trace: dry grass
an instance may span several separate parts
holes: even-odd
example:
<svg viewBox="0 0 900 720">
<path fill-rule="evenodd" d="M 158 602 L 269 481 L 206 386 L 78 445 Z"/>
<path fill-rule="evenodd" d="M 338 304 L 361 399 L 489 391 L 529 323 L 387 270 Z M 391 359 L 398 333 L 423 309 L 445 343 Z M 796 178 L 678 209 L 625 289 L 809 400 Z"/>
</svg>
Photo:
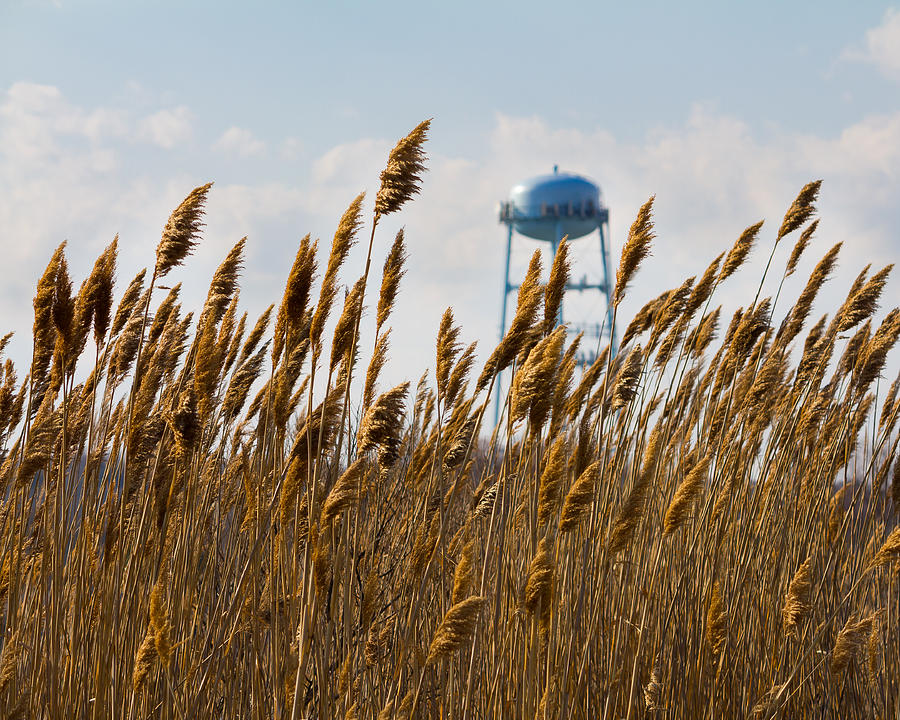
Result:
<svg viewBox="0 0 900 720">
<path fill-rule="evenodd" d="M 113 309 L 114 240 L 75 295 L 62 247 L 54 254 L 35 294 L 34 358 L 24 382 L 9 361 L 0 373 L 0 613 L 0 706 L 3 716 L 45 718 L 579 718 L 896 717 L 900 711 L 900 659 L 898 393 L 877 384 L 888 352 L 900 336 L 900 312 L 872 321 L 889 272 L 862 273 L 841 308 L 803 332 L 812 302 L 836 262 L 837 247 L 827 253 L 794 306 L 758 296 L 736 315 L 716 346 L 715 292 L 765 237 L 755 223 L 700 276 L 663 293 L 628 324 L 623 345 L 576 372 L 573 343 L 554 325 L 568 268 L 564 251 L 545 290 L 537 256 L 529 269 L 509 331 L 471 384 L 477 356 L 447 310 L 436 343 L 436 381 L 379 390 L 379 374 L 389 358 L 389 320 L 404 271 L 406 242 L 400 234 L 386 258 L 375 320 L 377 341 L 366 371 L 359 341 L 378 219 L 399 209 L 419 191 L 428 122 L 400 141 L 381 176 L 363 278 L 341 279 L 341 269 L 364 223 L 359 195 L 341 219 L 328 259 L 308 237 L 301 244 L 283 296 L 249 328 L 236 303 L 244 241 L 224 258 L 196 320 L 180 306 L 178 286 L 159 297 L 155 281 L 186 261 L 199 239 L 208 184 L 191 192 L 166 225 L 148 287 L 141 271 Z M 804 227 L 781 275 L 792 274 L 812 238 L 818 182 L 809 184 L 791 205 L 772 245 L 768 274 L 780 239 Z M 617 275 L 616 308 L 656 236 L 649 201 L 633 225 Z M 483 422 L 497 372 L 511 367 L 514 381 L 498 428 Z M 324 331 L 342 285 L 348 290 L 330 345 Z M 94 355 L 87 377 L 76 378 L 76 359 Z"/>
</svg>

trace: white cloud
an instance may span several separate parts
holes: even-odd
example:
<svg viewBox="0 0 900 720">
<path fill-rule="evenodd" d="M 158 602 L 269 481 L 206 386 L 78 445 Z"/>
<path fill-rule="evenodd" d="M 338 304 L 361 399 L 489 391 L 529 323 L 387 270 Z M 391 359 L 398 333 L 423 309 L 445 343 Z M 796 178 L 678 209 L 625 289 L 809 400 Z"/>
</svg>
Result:
<svg viewBox="0 0 900 720">
<path fill-rule="evenodd" d="M 890 7 L 886 12 L 880 25 L 867 31 L 863 46 L 850 48 L 844 52 L 843 57 L 847 59 L 860 61 L 872 64 L 887 77 L 894 80 L 900 81 L 900 12 Z"/>
<path fill-rule="evenodd" d="M 190 111 L 183 106 L 160 110 L 141 120 L 137 128 L 137 137 L 142 140 L 156 145 L 165 149 L 170 149 L 190 138 L 192 133 L 192 119 Z"/>
<path fill-rule="evenodd" d="M 0 93 L 0 250 L 5 260 L 0 269 L 0 315 L 7 330 L 16 331 L 10 353 L 20 361 L 28 357 L 31 319 L 29 299 L 37 279 L 54 248 L 63 240 L 69 240 L 68 260 L 74 277 L 85 276 L 96 256 L 117 232 L 121 232 L 120 261 L 123 276 L 148 262 L 146 247 L 153 247 L 169 212 L 192 186 L 193 178 L 151 178 L 141 172 L 141 161 L 123 162 L 135 153 L 142 154 L 144 145 L 134 143 L 141 123 L 128 108 L 108 107 L 87 108 L 71 103 L 57 87 L 18 82 Z"/>
<path fill-rule="evenodd" d="M 290 160 L 294 159 L 300 155 L 304 148 L 304 144 L 303 141 L 296 137 L 288 137 L 281 143 L 281 153 L 284 158 Z"/>
<path fill-rule="evenodd" d="M 263 154 L 266 148 L 265 144 L 260 140 L 248 129 L 232 126 L 225 131 L 214 144 L 214 148 L 225 152 L 243 157 L 258 156 Z"/>
<path fill-rule="evenodd" d="M 639 273 L 621 311 L 626 317 L 649 298 L 699 272 L 748 225 L 764 217 L 767 222 L 750 266 L 723 287 L 718 299 L 733 306 L 752 297 L 785 209 L 805 181 L 822 176 L 821 229 L 797 275 L 787 281 L 780 303 L 783 312 L 815 262 L 834 241 L 846 241 L 840 272 L 823 293 L 821 307 L 831 310 L 863 264 L 898 261 L 896 230 L 900 225 L 900 113 L 863 117 L 834 136 L 780 132 L 761 133 L 735 117 L 698 104 L 683 122 L 659 126 L 639 140 L 624 141 L 602 128 L 556 127 L 540 117 L 496 116 L 482 155 L 440 153 L 435 130 L 421 195 L 399 213 L 381 219 L 373 252 L 374 283 L 393 234 L 405 225 L 410 258 L 394 317 L 393 358 L 384 383 L 416 376 L 432 363 L 431 343 L 443 309 L 452 304 L 466 341 L 479 340 L 482 359 L 491 349 L 498 327 L 505 234 L 497 222 L 496 205 L 516 181 L 551 170 L 553 165 L 590 176 L 600 184 L 611 213 L 613 267 L 636 209 L 654 192 L 658 236 L 651 256 Z M 0 266 L 0 315 L 27 340 L 30 319 L 26 302 L 43 265 L 59 241 L 69 238 L 73 277 L 82 276 L 114 232 L 121 232 L 120 286 L 152 258 L 154 245 L 171 209 L 194 187 L 207 179 L 153 169 L 136 175 L 147 147 L 130 141 L 155 117 L 160 134 L 148 141 L 177 138 L 177 131 L 165 132 L 162 117 L 188 119 L 181 127 L 191 131 L 188 109 L 163 110 L 137 120 L 128 108 L 84 108 L 70 103 L 56 87 L 22 84 L 12 86 L 0 99 L 0 247 L 7 261 Z M 329 148 L 297 170 L 297 183 L 264 180 L 247 184 L 219 183 L 211 191 L 204 238 L 188 270 L 172 274 L 183 281 L 186 307 L 202 302 L 212 270 L 239 236 L 250 236 L 241 299 L 252 315 L 276 300 L 300 238 L 308 232 L 320 239 L 323 256 L 341 213 L 356 194 L 367 189 L 366 216 L 369 223 L 380 171 L 392 144 L 389 139 L 364 138 Z M 251 131 L 233 127 L 222 135 L 220 149 L 236 153 L 265 151 Z M 600 271 L 595 241 L 575 241 L 575 276 Z M 342 275 L 349 283 L 362 271 L 367 235 L 356 249 Z M 766 294 L 774 292 L 792 238 L 778 249 Z M 522 239 L 512 260 L 519 271 L 537 244 Z M 897 296 L 895 279 L 885 294 L 885 305 Z M 27 357 L 27 348 L 18 346 L 17 357 Z"/>
</svg>

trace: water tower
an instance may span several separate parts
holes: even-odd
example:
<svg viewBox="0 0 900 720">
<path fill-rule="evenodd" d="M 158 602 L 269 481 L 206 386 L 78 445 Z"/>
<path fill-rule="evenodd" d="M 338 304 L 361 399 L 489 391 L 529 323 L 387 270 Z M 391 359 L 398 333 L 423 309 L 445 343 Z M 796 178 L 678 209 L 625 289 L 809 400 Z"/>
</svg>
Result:
<svg viewBox="0 0 900 720">
<path fill-rule="evenodd" d="M 583 333 L 581 363 L 592 363 L 601 337 L 610 337 L 612 322 L 611 282 L 608 243 L 608 210 L 602 203 L 599 186 L 584 177 L 560 171 L 555 165 L 552 173 L 532 178 L 516 185 L 510 191 L 509 200 L 500 203 L 499 221 L 507 227 L 505 273 L 500 333 L 501 339 L 506 332 L 509 295 L 520 287 L 510 281 L 510 257 L 515 233 L 533 239 L 550 243 L 551 263 L 555 257 L 558 246 L 565 236 L 569 241 L 591 235 L 596 231 L 599 237 L 600 279 L 589 281 L 586 275 L 569 282 L 566 292 L 594 293 L 602 306 L 599 317 L 584 318 L 569 324 L 570 330 Z M 498 382 L 496 414 L 499 419 L 500 389 Z M 572 267 L 573 278 L 578 276 L 577 268 Z M 613 347 L 615 338 L 610 338 Z"/>
</svg>

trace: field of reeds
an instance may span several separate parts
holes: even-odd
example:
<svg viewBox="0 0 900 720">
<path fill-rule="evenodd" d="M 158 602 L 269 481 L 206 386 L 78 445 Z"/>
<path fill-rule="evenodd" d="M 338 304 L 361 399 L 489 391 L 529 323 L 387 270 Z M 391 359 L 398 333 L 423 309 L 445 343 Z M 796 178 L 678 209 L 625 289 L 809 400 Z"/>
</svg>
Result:
<svg viewBox="0 0 900 720">
<path fill-rule="evenodd" d="M 803 188 L 774 232 L 753 224 L 703 270 L 649 302 L 634 318 L 615 317 L 619 342 L 586 368 L 575 365 L 579 341 L 556 324 L 569 270 L 565 242 L 544 281 L 539 252 L 531 261 L 508 333 L 483 359 L 466 346 L 449 308 L 439 323 L 434 367 L 416 383 L 383 388 L 379 376 L 390 355 L 390 317 L 401 291 L 408 241 L 379 237 L 379 221 L 414 198 L 425 170 L 426 121 L 398 143 L 387 160 L 371 217 L 364 217 L 362 194 L 348 205 L 329 248 L 304 238 L 279 299 L 257 319 L 244 315 L 236 302 L 245 241 L 238 242 L 214 273 L 204 307 L 188 313 L 171 281 L 200 238 L 209 185 L 194 189 L 174 211 L 162 232 L 153 268 L 117 285 L 117 241 L 110 243 L 76 293 L 60 246 L 36 285 L 32 363 L 23 373 L 7 360 L 0 376 L 0 631 L 0 712 L 8 718 L 824 718 L 896 718 L 900 712 L 899 385 L 879 378 L 900 332 L 900 310 L 873 320 L 890 269 L 861 271 L 842 304 L 818 320 L 810 317 L 813 301 L 838 260 L 840 245 L 826 251 L 794 304 L 780 290 L 813 244 L 818 181 Z M 715 291 L 742 267 L 752 248 L 771 255 L 757 295 L 733 315 L 721 317 Z M 631 226 L 615 275 L 616 309 L 653 245 L 652 198 Z M 488 409 L 499 374 L 513 378 L 497 427 Z M 341 276 L 348 254 L 367 251 L 364 275 L 358 280 Z M 375 346 L 360 347 L 363 327 L 374 327 Z"/>
</svg>

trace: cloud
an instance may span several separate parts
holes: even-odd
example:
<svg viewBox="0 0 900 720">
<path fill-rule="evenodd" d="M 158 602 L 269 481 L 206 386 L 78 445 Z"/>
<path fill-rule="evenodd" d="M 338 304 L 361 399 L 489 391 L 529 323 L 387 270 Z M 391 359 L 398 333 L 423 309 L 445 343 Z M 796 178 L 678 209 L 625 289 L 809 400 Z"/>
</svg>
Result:
<svg viewBox="0 0 900 720">
<path fill-rule="evenodd" d="M 281 155 L 286 159 L 291 160 L 297 158 L 302 152 L 304 148 L 304 144 L 302 140 L 296 137 L 288 137 L 281 143 Z"/>
<path fill-rule="evenodd" d="M 868 63 L 874 66 L 884 75 L 890 79 L 900 82 L 900 12 L 893 8 L 889 8 L 886 12 L 880 25 L 870 29 L 866 32 L 863 47 L 852 47 L 845 50 L 842 56 L 845 59 Z"/>
<path fill-rule="evenodd" d="M 621 307 L 626 318 L 651 297 L 699 273 L 749 225 L 765 217 L 766 225 L 748 266 L 717 291 L 717 301 L 733 308 L 755 293 L 785 209 L 805 182 L 823 177 L 820 230 L 795 276 L 785 282 L 777 320 L 801 288 L 812 266 L 833 242 L 846 241 L 840 270 L 824 290 L 819 306 L 833 310 L 861 266 L 871 261 L 876 267 L 898 259 L 896 228 L 900 226 L 900 112 L 862 117 L 836 134 L 761 131 L 711 105 L 698 104 L 679 122 L 661 124 L 638 139 L 621 139 L 602 127 L 566 127 L 537 116 L 495 115 L 479 154 L 441 149 L 439 129 L 434 132 L 421 194 L 400 213 L 381 219 L 373 245 L 372 288 L 378 287 L 380 266 L 396 231 L 405 226 L 410 259 L 393 319 L 393 361 L 386 373 L 385 384 L 417 376 L 433 362 L 431 345 L 443 309 L 452 305 L 467 342 L 478 339 L 482 359 L 490 352 L 498 332 L 505 234 L 497 219 L 497 204 L 517 181 L 559 167 L 590 176 L 599 183 L 610 210 L 612 269 L 637 208 L 654 192 L 658 238 Z M 169 213 L 191 188 L 207 180 L 146 163 L 147 143 L 179 137 L 163 119 L 182 118 L 189 133 L 191 113 L 188 108 L 156 109 L 149 115 L 118 107 L 85 108 L 69 102 L 57 87 L 20 83 L 0 95 L 0 246 L 7 261 L 0 266 L 0 314 L 26 344 L 31 319 L 26 302 L 44 263 L 60 240 L 69 238 L 73 277 L 83 276 L 114 232 L 121 232 L 120 287 L 153 257 L 153 248 Z M 249 236 L 241 302 L 253 316 L 277 299 L 300 238 L 309 231 L 325 253 L 341 213 L 360 191 L 366 190 L 367 232 L 380 173 L 393 141 L 388 138 L 360 138 L 318 152 L 307 145 L 293 183 L 263 178 L 242 184 L 221 182 L 211 190 L 203 239 L 187 269 L 174 272 L 172 282 L 183 281 L 185 307 L 201 304 L 213 269 L 238 237 Z M 574 241 L 574 276 L 598 276 L 602 268 L 595 239 Z M 232 127 L 222 135 L 216 149 L 237 154 L 266 150 L 250 130 Z M 368 236 L 364 234 L 343 271 L 342 282 L 350 283 L 363 272 Z M 775 294 L 792 237 L 777 249 L 763 294 Z M 539 243 L 516 239 L 512 274 L 520 273 Z M 569 317 L 574 320 L 601 316 L 603 307 L 571 298 Z M 145 143 L 135 141 L 152 123 L 161 134 L 141 136 Z M 22 344 L 10 352 L 27 359 L 27 348 Z"/>
<path fill-rule="evenodd" d="M 0 314 L 7 330 L 16 331 L 9 353 L 20 361 L 28 357 L 31 319 L 30 302 L 36 280 L 55 247 L 67 239 L 69 263 L 74 277 L 85 276 L 97 255 L 116 233 L 121 233 L 120 264 L 123 276 L 148 263 L 147 246 L 153 247 L 170 211 L 198 181 L 175 173 L 161 178 L 144 169 L 147 145 L 139 140 L 142 117 L 128 108 L 103 106 L 89 109 L 71 102 L 58 87 L 18 82 L 0 93 L 0 247 L 5 261 L 0 265 Z"/>
<path fill-rule="evenodd" d="M 192 115 L 186 106 L 180 106 L 175 108 L 160 110 L 141 120 L 137 127 L 137 137 L 141 140 L 154 144 L 165 149 L 170 149 L 190 138 L 192 133 Z"/>
<path fill-rule="evenodd" d="M 219 138 L 214 145 L 215 149 L 243 157 L 258 156 L 263 154 L 266 148 L 265 143 L 255 137 L 253 133 L 247 129 L 232 126 L 225 131 Z"/>
</svg>

